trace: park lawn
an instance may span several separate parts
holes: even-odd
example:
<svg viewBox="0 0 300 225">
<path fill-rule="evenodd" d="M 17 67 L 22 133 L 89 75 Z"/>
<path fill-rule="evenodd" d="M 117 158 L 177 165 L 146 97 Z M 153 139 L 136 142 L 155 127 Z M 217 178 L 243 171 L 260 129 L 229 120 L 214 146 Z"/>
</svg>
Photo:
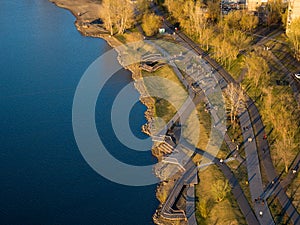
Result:
<svg viewBox="0 0 300 225">
<path fill-rule="evenodd" d="M 151 72 L 142 71 L 142 75 L 144 79 L 144 83 L 149 93 L 155 100 L 155 110 L 154 115 L 164 120 L 166 123 L 170 121 L 177 111 L 185 101 L 187 97 L 187 93 L 180 81 L 177 77 L 173 70 L 171 66 L 166 65 L 154 72 L 150 73 Z M 156 76 L 159 79 L 155 79 Z"/>
<path fill-rule="evenodd" d="M 226 142 L 224 140 L 221 146 L 217 155 L 218 158 L 222 158 L 223 159 L 227 158 L 227 157 L 230 152 L 228 147 L 227 146 Z"/>
<path fill-rule="evenodd" d="M 240 76 L 243 70 L 244 66 L 244 61 L 243 63 L 245 56 L 240 54 L 239 54 L 236 60 L 233 61 L 231 66 L 228 70 L 229 74 L 237 81 Z"/>
<path fill-rule="evenodd" d="M 160 118 L 164 120 L 165 124 L 166 123 L 171 120 L 174 115 L 175 115 L 176 111 L 176 110 L 167 100 L 159 98 L 154 98 L 155 100 L 155 116 Z"/>
<path fill-rule="evenodd" d="M 246 166 L 241 165 L 238 161 L 232 161 L 227 163 L 227 165 L 231 168 L 241 187 L 251 207 L 253 207 L 250 190 L 249 188 L 248 181 L 248 175 Z"/>
<path fill-rule="evenodd" d="M 178 42 L 173 41 L 170 37 L 167 37 L 163 39 L 156 40 L 153 42 L 162 48 L 166 51 L 167 51 L 170 56 L 172 56 L 182 54 L 184 55 L 185 53 L 190 52 L 190 49 L 189 49 L 182 45 L 177 43 Z M 197 55 L 195 54 L 194 54 L 195 56 Z"/>
<path fill-rule="evenodd" d="M 123 34 L 118 34 L 114 35 L 118 40 L 124 44 L 125 44 L 129 43 L 143 40 L 143 37 L 137 28 L 134 27 L 134 28 L 128 30 Z"/>
<path fill-rule="evenodd" d="M 211 119 L 209 113 L 205 112 L 204 102 L 200 102 L 196 107 L 195 109 L 190 115 L 185 124 L 183 124 L 183 135 L 191 144 L 195 145 L 198 149 L 205 150 L 206 150 L 208 142 L 209 142 L 211 127 Z M 201 156 L 197 155 L 194 160 L 196 162 L 200 160 Z"/>
<path fill-rule="evenodd" d="M 245 220 L 234 198 L 230 192 L 231 191 L 227 192 L 226 197 L 220 202 L 216 202 L 215 197 L 212 186 L 216 181 L 220 180 L 224 181 L 225 178 L 219 169 L 215 165 L 211 165 L 204 170 L 199 173 L 200 182 L 196 186 L 196 216 L 198 225 L 209 225 L 213 224 L 218 225 L 225 225 L 229 224 L 234 225 L 234 224 L 238 225 L 246 224 Z M 206 207 L 204 207 L 200 210 L 201 201 L 206 201 Z"/>
</svg>

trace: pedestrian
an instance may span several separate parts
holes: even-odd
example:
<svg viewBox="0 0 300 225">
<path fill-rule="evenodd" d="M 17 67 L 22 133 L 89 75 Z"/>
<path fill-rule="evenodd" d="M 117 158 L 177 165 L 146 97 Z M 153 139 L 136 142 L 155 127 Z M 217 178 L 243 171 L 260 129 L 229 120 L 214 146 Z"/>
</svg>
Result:
<svg viewBox="0 0 300 225">
<path fill-rule="evenodd" d="M 267 135 L 265 133 L 263 136 L 264 141 L 265 140 L 267 139 Z"/>
</svg>

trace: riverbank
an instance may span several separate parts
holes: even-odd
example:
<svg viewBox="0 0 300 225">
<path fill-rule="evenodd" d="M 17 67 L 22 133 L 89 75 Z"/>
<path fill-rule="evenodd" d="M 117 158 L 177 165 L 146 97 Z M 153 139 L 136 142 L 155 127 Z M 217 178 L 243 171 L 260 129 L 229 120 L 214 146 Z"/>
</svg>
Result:
<svg viewBox="0 0 300 225">
<path fill-rule="evenodd" d="M 100 5 L 98 1 L 80 0 L 76 0 L 72 1 L 66 0 L 48 0 L 57 6 L 68 10 L 74 15 L 76 19 L 74 24 L 79 32 L 84 36 L 99 38 L 103 39 L 113 48 L 118 52 L 118 60 L 121 65 L 132 73 L 132 79 L 137 82 L 133 84 L 140 94 L 140 96 L 145 96 L 149 95 L 145 92 L 146 89 L 142 81 L 142 75 L 140 70 L 134 65 L 124 65 L 122 59 L 122 55 L 121 49 L 116 47 L 124 44 L 115 37 L 110 35 L 103 27 L 99 22 Z M 149 124 L 152 120 L 154 112 L 154 100 L 150 97 L 140 97 L 140 100 L 147 108 L 145 115 L 148 124 L 143 125 L 142 130 L 145 134 L 151 135 L 149 127 Z M 142 39 L 142 37 L 137 39 Z"/>
<path fill-rule="evenodd" d="M 149 96 L 146 85 L 143 80 L 143 75 L 138 64 L 125 65 L 126 58 L 128 54 L 126 51 L 122 52 L 124 48 L 118 48 L 118 47 L 131 42 L 142 40 L 143 37 L 138 31 L 130 34 L 124 34 L 121 38 L 119 37 L 111 36 L 102 26 L 99 22 L 98 24 L 100 7 L 96 1 L 80 0 L 76 0 L 71 2 L 68 0 L 49 0 L 59 7 L 69 10 L 76 17 L 75 24 L 78 31 L 84 36 L 86 36 L 104 39 L 118 54 L 118 61 L 123 67 L 131 72 L 135 87 L 140 94 L 140 102 L 145 105 L 147 109 L 144 113 L 147 123 L 142 126 L 142 131 L 151 137 L 151 130 L 153 118 L 155 117 L 156 100 L 153 98 L 144 96 Z M 162 203 L 164 202 L 158 197 L 167 193 L 165 189 L 172 186 L 172 182 L 169 182 L 168 185 L 158 185 L 156 195 L 158 200 Z M 162 154 L 158 148 L 153 144 L 152 154 L 160 161 Z M 170 71 L 170 68 L 165 68 L 164 71 L 171 76 L 172 74 L 175 78 L 169 79 L 171 80 L 178 79 L 176 75 Z M 161 224 L 160 220 L 155 218 L 156 212 L 153 218 L 156 224 Z M 173 222 L 167 221 L 163 221 L 166 225 Z M 177 222 L 180 224 L 185 224 L 185 221 Z M 174 89 L 172 93 L 175 93 Z M 179 79 L 177 82 L 180 83 Z"/>
</svg>

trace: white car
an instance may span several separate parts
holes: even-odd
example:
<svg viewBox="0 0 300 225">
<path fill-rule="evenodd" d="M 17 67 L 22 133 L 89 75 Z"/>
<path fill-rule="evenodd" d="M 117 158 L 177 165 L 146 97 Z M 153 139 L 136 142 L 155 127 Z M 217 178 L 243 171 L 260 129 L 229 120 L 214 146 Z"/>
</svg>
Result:
<svg viewBox="0 0 300 225">
<path fill-rule="evenodd" d="M 295 77 L 299 79 L 300 79 L 300 73 L 296 74 L 295 73 Z"/>
</svg>

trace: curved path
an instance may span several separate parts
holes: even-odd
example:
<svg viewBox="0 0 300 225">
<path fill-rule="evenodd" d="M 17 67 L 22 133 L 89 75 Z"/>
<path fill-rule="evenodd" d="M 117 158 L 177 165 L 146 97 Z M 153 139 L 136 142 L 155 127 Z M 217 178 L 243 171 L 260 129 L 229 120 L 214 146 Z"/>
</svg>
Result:
<svg viewBox="0 0 300 225">
<path fill-rule="evenodd" d="M 274 223 L 272 216 L 269 210 L 267 202 L 264 202 L 264 204 L 257 204 L 255 200 L 261 196 L 264 190 L 261 177 L 259 161 L 257 153 L 257 148 L 255 142 L 247 142 L 249 137 L 254 138 L 254 133 L 252 129 L 252 125 L 248 111 L 245 111 L 240 117 L 241 126 L 250 127 L 248 130 L 243 132 L 244 140 L 245 144 L 246 162 L 248 174 L 249 185 L 252 201 L 254 206 L 255 214 L 259 220 L 260 224 L 270 225 Z M 187 48 L 192 50 L 198 54 L 203 56 L 201 57 L 210 64 L 217 72 L 219 74 L 229 83 L 235 83 L 234 79 L 219 65 L 215 61 L 211 59 L 206 55 L 202 55 L 205 53 L 187 37 L 183 34 L 176 32 L 176 37 L 177 41 L 183 43 Z M 263 216 L 259 215 L 263 212 Z M 166 20 L 165 23 L 169 23 Z"/>
<path fill-rule="evenodd" d="M 174 132 L 175 139 L 179 141 L 180 145 L 207 158 L 216 164 L 220 169 L 228 180 L 231 186 L 231 190 L 246 220 L 248 224 L 255 225 L 260 224 L 251 207 L 243 191 L 240 186 L 238 181 L 229 167 L 225 163 L 220 163 L 220 159 L 219 159 L 212 155 L 207 152 L 197 149 L 189 143 L 184 139 L 180 137 L 180 132 Z M 165 203 L 164 203 L 161 211 L 161 215 L 166 218 L 171 219 L 183 219 L 183 215 L 182 212 L 173 212 L 172 207 L 177 198 L 186 182 L 189 177 L 197 174 L 197 169 L 191 159 L 190 159 L 188 163 L 184 165 L 185 171 L 183 175 L 177 180 Z M 160 136 L 165 131 L 170 128 L 175 121 L 180 117 L 181 124 L 182 123 L 189 118 L 188 117 L 194 109 L 194 106 L 198 104 L 205 96 L 203 92 L 198 92 L 196 96 L 191 88 L 191 84 L 188 84 L 186 80 L 184 80 L 180 71 L 174 65 L 174 70 L 178 77 L 182 82 L 188 90 L 190 97 L 183 105 L 179 111 L 175 114 L 172 120 L 170 120 L 165 129 L 159 132 Z M 213 119 L 216 121 L 219 121 L 218 117 Z M 159 50 L 164 51 L 157 46 L 156 46 Z M 154 45 L 149 40 L 148 43 Z M 219 131 L 222 132 L 222 126 Z M 192 100 L 192 95 L 194 97 Z"/>
<path fill-rule="evenodd" d="M 189 38 L 184 34 L 176 31 L 176 33 L 179 39 L 185 43 L 197 53 L 197 54 L 202 55 L 203 59 L 205 59 L 227 82 L 231 82 L 236 84 L 236 82 L 227 72 L 224 68 L 219 65 L 216 61 L 212 59 L 197 45 Z M 257 140 L 261 140 L 263 136 L 264 132 L 264 126 L 261 117 L 257 108 L 253 101 L 249 98 L 247 105 L 247 112 L 248 110 L 250 120 L 248 120 L 252 125 L 254 129 L 253 137 Z M 276 189 L 277 196 L 282 207 L 285 211 L 289 217 L 291 221 L 295 224 L 300 224 L 300 218 L 299 214 L 296 209 L 292 204 L 281 185 L 278 185 Z M 270 182 L 275 179 L 277 175 L 273 164 L 271 158 L 268 145 L 267 140 L 266 141 L 267 149 L 263 154 L 263 149 L 266 149 L 262 145 L 257 142 L 258 151 L 260 158 L 265 170 L 267 177 Z M 255 158 L 257 158 L 257 153 L 254 152 L 254 150 L 250 150 L 250 155 L 254 156 L 254 159 L 247 159 L 253 168 L 253 162 L 259 170 L 259 164 Z M 267 222 L 273 220 L 270 218 L 261 220 L 262 224 L 270 224 Z M 256 207 L 256 214 L 262 208 L 253 202 Z M 260 196 L 252 195 L 252 198 L 256 198 Z M 171 25 L 165 21 L 165 24 L 170 27 Z M 255 193 L 258 192 L 255 186 L 252 190 L 256 190 Z M 251 149 L 255 147 L 252 145 Z M 263 191 L 259 194 L 262 195 Z M 251 177 L 247 178 L 251 180 Z M 255 185 L 253 182 L 253 187 Z"/>
</svg>

